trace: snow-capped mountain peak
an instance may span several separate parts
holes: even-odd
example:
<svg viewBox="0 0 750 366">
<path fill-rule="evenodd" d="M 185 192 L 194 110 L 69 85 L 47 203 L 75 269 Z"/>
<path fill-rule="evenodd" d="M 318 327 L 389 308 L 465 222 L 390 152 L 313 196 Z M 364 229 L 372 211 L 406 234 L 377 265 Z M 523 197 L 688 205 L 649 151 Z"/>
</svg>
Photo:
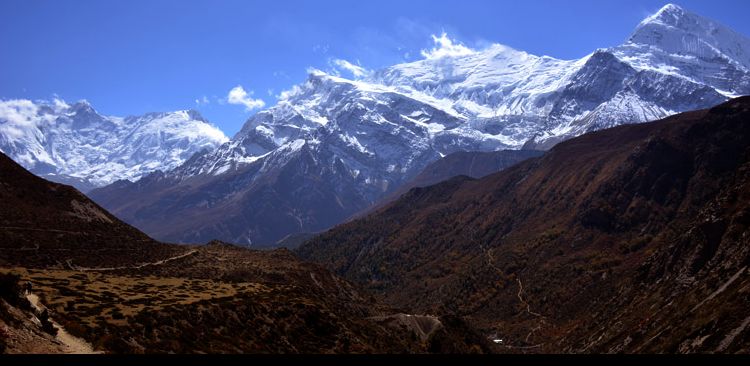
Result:
<svg viewBox="0 0 750 366">
<path fill-rule="evenodd" d="M 688 13 L 678 5 L 671 3 L 665 5 L 655 13 L 647 17 L 640 23 L 638 27 L 640 27 L 649 23 L 658 23 L 670 25 L 675 26 L 679 23 L 682 18 L 688 16 Z"/>
<path fill-rule="evenodd" d="M 667 53 L 708 60 L 715 57 L 724 58 L 747 70 L 750 70 L 750 39 L 712 20 L 690 12 L 674 4 L 668 4 L 653 15 L 648 17 L 641 22 L 629 39 L 629 43 L 651 46 Z"/>
<path fill-rule="evenodd" d="M 229 140 L 220 130 L 206 121 L 197 111 L 189 110 L 160 113 L 151 113 L 141 116 L 117 117 L 100 115 L 88 101 L 80 101 L 69 105 L 61 100 L 34 102 L 26 100 L 0 101 L 0 150 L 33 172 L 55 181 L 74 185 L 84 191 L 122 179 L 136 180 L 155 170 L 172 170 L 183 163 L 196 152 L 212 149 Z"/>
<path fill-rule="evenodd" d="M 284 93 L 277 104 L 252 116 L 232 139 L 215 150 L 195 156 L 174 171 L 102 192 L 99 197 L 130 222 L 140 222 L 144 229 L 157 228 L 160 239 L 193 242 L 219 238 L 230 241 L 247 243 L 275 241 L 290 233 L 321 230 L 335 224 L 388 194 L 440 157 L 459 151 L 488 151 L 525 148 L 548 149 L 559 142 L 588 132 L 618 125 L 654 120 L 679 112 L 710 107 L 726 100 L 731 95 L 750 94 L 750 72 L 747 67 L 748 39 L 723 26 L 675 6 L 667 6 L 639 24 L 630 39 L 620 46 L 600 49 L 575 61 L 535 55 L 498 44 L 479 50 L 471 49 L 443 35 L 434 37 L 435 48 L 423 53 L 424 60 L 394 65 L 351 80 L 312 69 L 307 80 Z M 168 216 L 197 218 L 181 228 L 158 221 Z M 149 200 L 132 205 L 130 194 L 144 194 Z"/>
<path fill-rule="evenodd" d="M 700 108 L 718 103 L 735 94 L 750 93 L 750 74 L 739 62 L 724 56 L 717 58 L 728 34 L 736 36 L 739 49 L 731 54 L 745 53 L 747 39 L 714 22 L 670 4 L 640 22 L 629 41 L 618 47 L 599 49 L 578 60 L 562 60 L 547 56 L 538 56 L 497 43 L 480 50 L 471 49 L 452 40 L 445 34 L 433 37 L 436 45 L 422 60 L 390 66 L 353 81 L 312 68 L 306 81 L 283 93 L 278 103 L 250 118 L 230 143 L 196 161 L 203 165 L 181 170 L 181 174 L 217 174 L 250 163 L 291 142 L 301 139 L 319 139 L 321 134 L 339 136 L 346 146 L 373 159 L 386 143 L 367 137 L 394 128 L 388 136 L 399 136 L 405 146 L 417 146 L 423 156 L 442 156 L 458 150 L 489 150 L 528 147 L 547 148 L 559 141 L 593 130 L 623 123 L 645 122 L 684 110 Z M 419 167 L 406 160 L 400 162 L 401 170 Z M 356 168 L 360 176 L 366 170 Z"/>
</svg>

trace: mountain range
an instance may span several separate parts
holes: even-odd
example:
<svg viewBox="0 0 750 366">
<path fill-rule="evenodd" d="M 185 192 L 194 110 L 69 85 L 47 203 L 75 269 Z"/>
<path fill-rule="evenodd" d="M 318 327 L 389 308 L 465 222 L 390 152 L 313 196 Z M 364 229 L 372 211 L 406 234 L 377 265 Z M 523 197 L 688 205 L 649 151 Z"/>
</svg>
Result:
<svg viewBox="0 0 750 366">
<path fill-rule="evenodd" d="M 514 149 L 545 150 L 559 142 L 584 133 L 623 124 L 646 122 L 684 111 L 710 107 L 737 95 L 750 94 L 750 40 L 721 25 L 674 5 L 668 5 L 642 21 L 622 45 L 597 50 L 578 60 L 560 60 L 545 56 L 537 56 L 497 44 L 482 50 L 467 50 L 458 54 L 428 55 L 424 60 L 391 66 L 352 80 L 315 70 L 311 71 L 308 80 L 285 93 L 277 104 L 252 116 L 232 139 L 213 150 L 201 152 L 173 170 L 154 173 L 135 182 L 119 181 L 90 193 L 92 198 L 122 219 L 161 240 L 189 243 L 215 239 L 250 245 L 272 244 L 292 234 L 323 231 L 378 203 L 418 175 L 429 164 L 454 152 Z"/>
<path fill-rule="evenodd" d="M 196 111 L 190 110 L 162 113 L 151 113 L 140 116 L 118 117 L 100 115 L 86 100 L 70 105 L 56 98 L 53 102 L 34 102 L 27 100 L 10 100 L 0 101 L 0 150 L 34 173 L 54 181 L 73 185 L 85 192 L 121 179 L 136 180 L 155 171 L 169 171 L 179 166 L 195 153 L 205 149 L 210 151 L 228 140 L 221 131 L 209 123 Z"/>
<path fill-rule="evenodd" d="M 353 78 L 311 69 L 307 81 L 281 94 L 276 104 L 252 116 L 231 140 L 192 110 L 119 117 L 101 115 L 87 102 L 5 100 L 0 102 L 0 353 L 555 353 L 697 353 L 748 354 L 750 347 L 750 97 L 750 62 L 750 39 L 708 19 L 671 4 L 644 19 L 622 45 L 599 49 L 580 59 L 565 60 L 533 55 L 497 43 L 477 51 L 461 45 L 421 52 L 424 59 L 374 70 L 357 68 Z M 441 47 L 452 43 L 445 34 L 434 39 Z"/>
<path fill-rule="evenodd" d="M 304 243 L 294 252 L 284 249 L 258 251 L 214 241 L 200 246 L 159 243 L 114 217 L 73 188 L 40 179 L 0 153 L 0 222 L 3 247 L 0 254 L 0 351 L 14 353 L 62 352 L 157 353 L 748 353 L 750 247 L 747 236 L 750 214 L 750 97 L 740 97 L 709 109 L 683 113 L 655 122 L 620 126 L 590 133 L 561 143 L 545 153 L 479 179 L 461 175 L 428 187 L 416 187 L 371 214 L 339 226 Z"/>
</svg>

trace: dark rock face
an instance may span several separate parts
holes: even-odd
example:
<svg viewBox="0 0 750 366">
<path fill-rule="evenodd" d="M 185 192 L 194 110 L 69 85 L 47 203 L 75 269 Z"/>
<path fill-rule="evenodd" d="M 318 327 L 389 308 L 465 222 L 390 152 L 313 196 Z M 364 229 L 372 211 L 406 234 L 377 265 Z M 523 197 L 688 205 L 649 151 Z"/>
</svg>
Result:
<svg viewBox="0 0 750 366">
<path fill-rule="evenodd" d="M 95 190 L 89 196 L 106 207 L 116 207 L 115 214 L 161 240 L 184 243 L 199 243 L 222 237 L 233 243 L 257 245 L 272 244 L 291 233 L 315 232 L 329 228 L 356 212 L 369 206 L 381 187 L 371 187 L 369 191 L 358 187 L 358 183 L 334 156 L 314 151 L 315 147 L 305 146 L 288 155 L 280 155 L 271 163 L 258 162 L 230 174 L 196 177 L 180 182 L 168 176 L 153 175 L 135 183 L 123 182 L 116 186 Z M 321 156 L 331 157 L 321 161 Z M 136 201 L 129 197 L 140 197 Z"/>
<path fill-rule="evenodd" d="M 464 176 L 476 179 L 501 171 L 529 158 L 541 156 L 544 152 L 535 150 L 503 150 L 488 152 L 457 152 L 446 156 L 430 164 L 414 178 L 401 186 L 396 190 L 365 211 L 358 213 L 358 217 L 369 213 L 395 200 L 413 188 L 430 186 L 457 176 Z"/>
<path fill-rule="evenodd" d="M 405 192 L 414 187 L 424 187 L 438 183 L 459 175 L 464 175 L 471 178 L 478 179 L 497 172 L 501 171 L 529 158 L 541 156 L 544 152 L 531 150 L 500 150 L 502 151 L 484 152 L 458 152 L 449 155 L 427 166 L 422 172 L 404 186 L 399 190 Z"/>
<path fill-rule="evenodd" d="M 389 304 L 412 310 L 457 314 L 473 319 L 473 324 L 504 341 L 497 349 L 506 351 L 577 352 L 748 352 L 750 345 L 747 328 L 750 321 L 747 268 L 750 263 L 750 243 L 747 235 L 750 207 L 750 97 L 742 97 L 707 110 L 685 113 L 651 123 L 621 126 L 592 133 L 559 144 L 548 153 L 476 181 L 462 176 L 431 187 L 412 189 L 399 200 L 366 217 L 338 227 L 305 243 L 297 251 L 302 257 L 327 265 L 331 270 L 378 293 Z"/>
</svg>

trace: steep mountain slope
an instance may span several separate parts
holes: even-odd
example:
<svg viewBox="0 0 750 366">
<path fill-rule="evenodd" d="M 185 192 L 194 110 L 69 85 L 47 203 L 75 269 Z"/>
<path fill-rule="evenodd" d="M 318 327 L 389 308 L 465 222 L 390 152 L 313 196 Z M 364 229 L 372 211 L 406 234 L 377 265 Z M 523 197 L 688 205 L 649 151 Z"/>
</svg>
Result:
<svg viewBox="0 0 750 366">
<path fill-rule="evenodd" d="M 158 243 L 136 229 L 122 222 L 73 188 L 41 179 L 14 162 L 5 155 L 0 153 L 0 217 L 0 264 L 67 268 L 71 266 L 98 267 L 107 267 L 115 265 L 128 265 L 140 262 L 153 262 L 179 255 L 188 251 L 186 247 Z"/>
<path fill-rule="evenodd" d="M 468 152 L 456 152 L 441 158 L 430 164 L 414 178 L 380 200 L 370 208 L 361 212 L 356 216 L 362 216 L 373 212 L 398 198 L 413 188 L 430 186 L 457 176 L 464 176 L 472 178 L 480 178 L 503 170 L 527 159 L 542 155 L 544 151 L 528 150 L 499 150 L 501 151 L 483 152 L 472 151 Z"/>
<path fill-rule="evenodd" d="M 749 276 L 750 250 L 747 233 L 750 225 L 750 97 L 741 97 L 708 110 L 685 113 L 652 123 L 621 126 L 588 134 L 559 144 L 542 157 L 531 159 L 480 180 L 460 177 L 426 188 L 417 188 L 373 215 L 340 226 L 302 245 L 297 251 L 303 258 L 318 261 L 337 273 L 372 290 L 388 303 L 414 311 L 463 315 L 498 341 L 500 351 L 566 352 L 750 352 Z"/>
<path fill-rule="evenodd" d="M 222 132 L 210 124 L 195 111 L 181 111 L 165 113 L 152 113 L 141 116 L 132 116 L 123 118 L 100 115 L 85 101 L 70 105 L 57 99 L 52 103 L 41 102 L 37 103 L 26 100 L 0 101 L 0 150 L 34 173 L 54 181 L 75 186 L 84 192 L 122 179 L 137 180 L 142 176 L 157 170 L 167 171 L 179 166 L 195 153 L 204 149 L 211 150 L 227 140 Z"/>
<path fill-rule="evenodd" d="M 615 49 L 615 55 L 639 70 L 652 70 L 656 67 L 658 72 L 685 77 L 707 85 L 723 93 L 738 94 L 747 94 L 747 89 L 750 84 L 747 72 L 750 67 L 750 40 L 745 36 L 737 33 L 712 20 L 695 15 L 673 4 L 668 4 L 658 12 L 642 21 L 625 44 Z"/>
<path fill-rule="evenodd" d="M 397 199 L 412 188 L 428 186 L 459 175 L 463 175 L 475 178 L 480 178 L 507 168 L 523 160 L 540 155 L 544 152 L 531 150 L 503 150 L 491 152 L 458 152 L 445 156 L 430 164 L 412 180 L 403 184 L 397 189 L 379 200 L 368 208 L 358 212 L 352 217 L 341 220 L 347 221 L 353 218 L 363 216 L 372 212 Z M 291 249 L 295 248 L 321 232 L 301 232 L 288 235 L 276 242 L 267 246 L 275 248 L 281 247 Z"/>
<path fill-rule="evenodd" d="M 159 239 L 187 243 L 198 243 L 207 239 L 219 237 L 235 243 L 262 245 L 272 244 L 292 232 L 316 232 L 330 227 L 370 204 L 363 196 L 384 189 L 383 185 L 361 187 L 359 181 L 339 163 L 328 164 L 318 159 L 322 145 L 313 145 L 298 139 L 298 144 L 276 150 L 265 160 L 256 162 L 234 171 L 216 176 L 196 176 L 181 180 L 162 174 L 153 174 L 135 183 L 121 182 L 91 192 L 90 196 L 102 205 L 116 208 L 114 213 Z"/>
<path fill-rule="evenodd" d="M 623 124 L 645 122 L 683 111 L 710 107 L 736 94 L 750 94 L 750 72 L 745 64 L 746 39 L 711 21 L 674 6 L 667 6 L 641 23 L 627 42 L 620 46 L 596 51 L 579 60 L 560 60 L 532 55 L 497 44 L 479 51 L 467 49 L 457 55 L 429 54 L 424 60 L 387 67 L 359 80 L 350 80 L 313 70 L 306 82 L 285 93 L 278 104 L 251 117 L 232 140 L 216 149 L 196 156 L 175 170 L 145 178 L 136 183 L 120 182 L 90 194 L 95 200 L 126 221 L 160 239 L 181 242 L 202 242 L 216 238 L 243 244 L 271 244 L 291 234 L 323 230 L 371 206 L 411 180 L 429 164 L 451 153 L 462 151 L 495 151 L 505 149 L 547 149 L 559 142 L 587 132 Z M 691 40 L 682 49 L 664 40 L 684 36 Z M 704 49 L 710 46 L 718 50 L 712 54 Z M 695 41 L 706 46 L 694 47 Z"/>
<path fill-rule="evenodd" d="M 476 333 L 460 319 L 408 314 L 430 327 L 403 326 L 397 311 L 379 305 L 365 293 L 316 264 L 302 262 L 288 250 L 255 251 L 217 242 L 195 247 L 158 243 L 99 208 L 75 189 L 40 179 L 0 153 L 0 243 L 0 351 L 19 352 L 67 352 L 53 337 L 46 336 L 33 322 L 54 319 L 59 330 L 90 343 L 95 352 L 134 353 L 177 352 L 186 353 L 341 353 L 488 352 L 487 340 Z M 25 298 L 32 296 L 40 308 L 29 321 L 30 310 Z M 22 294 L 21 281 L 33 283 L 31 294 Z"/>
</svg>

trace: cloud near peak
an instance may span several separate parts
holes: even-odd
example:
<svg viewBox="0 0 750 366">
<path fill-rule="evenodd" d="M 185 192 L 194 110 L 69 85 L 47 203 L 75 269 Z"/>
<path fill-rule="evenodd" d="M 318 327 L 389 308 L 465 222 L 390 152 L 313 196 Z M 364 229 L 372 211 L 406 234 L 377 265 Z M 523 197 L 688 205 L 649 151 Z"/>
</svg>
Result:
<svg viewBox="0 0 750 366">
<path fill-rule="evenodd" d="M 229 91 L 227 98 L 227 103 L 232 104 L 245 105 L 247 112 L 256 109 L 262 108 L 265 106 L 265 102 L 260 99 L 253 99 L 251 96 L 253 92 L 248 93 L 240 84 Z"/>
<path fill-rule="evenodd" d="M 475 51 L 452 39 L 444 32 L 440 36 L 432 35 L 433 42 L 435 43 L 435 47 L 430 50 L 422 50 L 421 55 L 426 59 L 436 59 L 448 56 L 452 57 L 469 55 L 475 53 Z"/>
<path fill-rule="evenodd" d="M 345 70 L 349 72 L 356 78 L 360 78 L 369 74 L 369 71 L 363 67 L 355 65 L 350 62 L 346 60 L 340 59 L 333 59 L 332 61 L 333 65 L 341 69 Z"/>
</svg>

